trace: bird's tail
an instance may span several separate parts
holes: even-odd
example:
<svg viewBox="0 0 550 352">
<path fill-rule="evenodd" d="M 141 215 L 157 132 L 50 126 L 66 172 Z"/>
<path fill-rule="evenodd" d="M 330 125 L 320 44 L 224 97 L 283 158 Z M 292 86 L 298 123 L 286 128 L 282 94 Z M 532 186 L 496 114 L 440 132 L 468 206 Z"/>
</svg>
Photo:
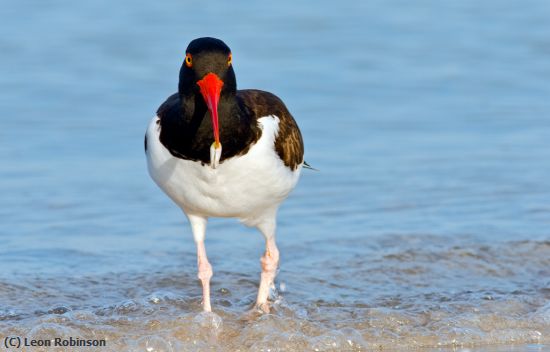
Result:
<svg viewBox="0 0 550 352">
<path fill-rule="evenodd" d="M 307 169 L 309 169 L 315 171 L 319 171 L 318 169 L 314 168 L 310 165 L 304 160 L 304 162 L 303 167 Z"/>
</svg>

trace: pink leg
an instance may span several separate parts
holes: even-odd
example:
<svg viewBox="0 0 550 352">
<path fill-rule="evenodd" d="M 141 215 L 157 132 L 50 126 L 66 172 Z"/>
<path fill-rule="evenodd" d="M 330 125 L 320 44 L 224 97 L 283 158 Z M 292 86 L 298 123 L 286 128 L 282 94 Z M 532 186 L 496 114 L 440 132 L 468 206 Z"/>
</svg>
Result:
<svg viewBox="0 0 550 352">
<path fill-rule="evenodd" d="M 198 242 L 197 245 L 198 269 L 198 277 L 201 281 L 203 290 L 203 298 L 202 303 L 204 311 L 211 312 L 210 293 L 210 280 L 213 274 L 212 268 L 208 260 L 205 249 L 204 242 Z"/>
<path fill-rule="evenodd" d="M 274 285 L 274 280 L 276 276 L 279 262 L 279 252 L 276 245 L 274 237 L 269 237 L 266 241 L 266 250 L 264 256 L 260 258 L 262 269 L 261 278 L 256 306 L 266 313 L 269 313 L 270 308 L 268 302 L 270 288 Z"/>
<path fill-rule="evenodd" d="M 206 229 L 206 225 L 207 219 L 205 218 L 192 215 L 188 215 L 189 220 L 192 228 L 194 238 L 197 248 L 198 277 L 202 283 L 203 295 L 202 306 L 203 304 L 203 310 L 207 312 L 211 312 L 210 293 L 210 280 L 213 274 L 212 267 L 208 260 L 204 244 L 204 240 Z"/>
</svg>

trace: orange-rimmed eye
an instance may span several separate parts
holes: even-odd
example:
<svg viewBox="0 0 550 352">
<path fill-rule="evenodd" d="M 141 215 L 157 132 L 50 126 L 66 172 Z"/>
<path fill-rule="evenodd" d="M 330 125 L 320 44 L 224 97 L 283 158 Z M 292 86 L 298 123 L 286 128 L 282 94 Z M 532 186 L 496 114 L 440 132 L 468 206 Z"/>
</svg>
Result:
<svg viewBox="0 0 550 352">
<path fill-rule="evenodd" d="M 187 53 L 185 59 L 185 63 L 187 67 L 191 68 L 192 66 L 192 58 L 191 54 Z"/>
<path fill-rule="evenodd" d="M 232 54 L 231 52 L 228 56 L 228 61 L 227 63 L 229 67 L 232 63 Z"/>
</svg>

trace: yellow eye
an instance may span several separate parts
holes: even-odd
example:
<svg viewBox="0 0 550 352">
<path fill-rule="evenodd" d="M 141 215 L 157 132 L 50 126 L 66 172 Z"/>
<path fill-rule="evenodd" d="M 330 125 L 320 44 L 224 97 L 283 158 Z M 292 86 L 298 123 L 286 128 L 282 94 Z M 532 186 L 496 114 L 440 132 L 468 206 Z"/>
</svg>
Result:
<svg viewBox="0 0 550 352">
<path fill-rule="evenodd" d="M 227 63 L 229 67 L 232 63 L 232 54 L 231 52 L 228 56 L 228 63 Z"/>
<path fill-rule="evenodd" d="M 191 54 L 187 53 L 185 59 L 185 63 L 187 67 L 191 68 L 192 66 L 192 58 Z"/>
</svg>

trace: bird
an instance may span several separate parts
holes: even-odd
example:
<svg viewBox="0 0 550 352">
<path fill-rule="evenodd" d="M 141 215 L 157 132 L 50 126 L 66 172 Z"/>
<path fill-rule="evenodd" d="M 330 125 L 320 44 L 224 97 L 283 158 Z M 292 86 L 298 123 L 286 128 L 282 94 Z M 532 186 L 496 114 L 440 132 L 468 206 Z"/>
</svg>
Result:
<svg viewBox="0 0 550 352">
<path fill-rule="evenodd" d="M 238 218 L 244 225 L 257 228 L 265 239 L 265 251 L 260 259 L 261 272 L 255 308 L 268 314 L 272 305 L 268 298 L 279 268 L 279 251 L 276 244 L 276 226 L 278 209 L 297 184 L 303 167 L 308 167 L 304 160 L 304 144 L 300 130 L 295 120 L 281 99 L 272 93 L 255 89 L 237 90 L 231 50 L 222 40 L 210 37 L 201 37 L 191 41 L 187 47 L 179 73 L 178 91 L 170 96 L 160 105 L 155 116 L 148 125 L 145 137 L 145 149 L 148 171 L 151 177 L 164 193 L 181 209 L 188 219 L 197 251 L 198 278 L 202 286 L 202 309 L 206 312 L 212 312 L 210 297 L 210 280 L 214 272 L 208 259 L 204 242 L 208 218 Z"/>
</svg>

